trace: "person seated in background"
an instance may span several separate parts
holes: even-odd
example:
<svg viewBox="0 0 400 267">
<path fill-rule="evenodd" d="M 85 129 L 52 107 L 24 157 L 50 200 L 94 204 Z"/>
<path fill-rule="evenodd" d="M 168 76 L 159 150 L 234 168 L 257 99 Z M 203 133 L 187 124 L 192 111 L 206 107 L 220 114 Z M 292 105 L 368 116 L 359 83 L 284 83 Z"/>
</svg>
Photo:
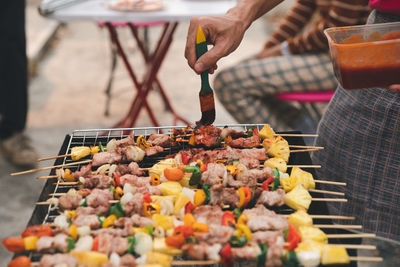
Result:
<svg viewBox="0 0 400 267">
<path fill-rule="evenodd" d="M 315 131 L 315 126 L 311 119 L 290 103 L 276 98 L 275 94 L 279 93 L 298 92 L 327 91 L 336 89 L 337 81 L 334 74 L 328 48 L 328 43 L 323 33 L 324 29 L 335 26 L 345 26 L 365 23 L 370 10 L 368 6 L 368 0 L 338 0 L 334 1 L 306 0 L 297 0 L 295 4 L 290 10 L 266 43 L 263 49 L 256 57 L 219 72 L 214 81 L 214 88 L 219 100 L 234 118 L 240 123 L 269 123 L 277 130 L 287 130 L 291 128 L 304 131 Z M 301 31 L 309 24 L 309 30 L 305 32 Z M 313 19 L 315 14 L 319 15 L 318 19 Z"/>
<path fill-rule="evenodd" d="M 27 82 L 28 77 L 27 70 L 26 42 L 25 33 L 25 0 L 14 0 L 12 1 L 5 1 L 0 9 L 0 33 L 1 37 L 0 48 L 0 150 L 6 158 L 16 165 L 29 166 L 35 164 L 38 157 L 28 137 L 23 133 L 26 125 L 27 107 L 27 89 L 28 91 Z"/>
</svg>

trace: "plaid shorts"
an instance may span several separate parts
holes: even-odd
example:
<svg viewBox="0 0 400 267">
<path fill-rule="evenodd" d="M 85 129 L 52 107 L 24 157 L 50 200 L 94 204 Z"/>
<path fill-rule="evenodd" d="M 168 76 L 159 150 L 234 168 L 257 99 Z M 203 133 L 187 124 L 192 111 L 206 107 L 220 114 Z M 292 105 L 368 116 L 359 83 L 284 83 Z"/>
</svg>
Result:
<svg viewBox="0 0 400 267">
<path fill-rule="evenodd" d="M 326 91 L 334 89 L 337 85 L 337 81 L 334 75 L 331 60 L 328 53 L 319 53 L 317 54 L 310 54 L 283 56 L 268 58 L 260 60 L 246 60 L 237 65 L 219 72 L 214 81 L 214 88 L 219 100 L 233 117 L 240 123 L 269 123 L 277 130 L 288 130 L 299 120 L 304 116 L 297 106 L 291 103 L 277 99 L 274 95 L 278 93 L 299 92 Z"/>
<path fill-rule="evenodd" d="M 324 150 L 313 153 L 312 158 L 314 164 L 319 164 L 324 167 L 317 170 L 318 178 L 333 181 L 347 182 L 347 187 L 326 185 L 322 189 L 334 191 L 340 191 L 345 193 L 348 203 L 328 203 L 329 213 L 337 215 L 348 215 L 357 217 L 355 223 L 363 225 L 363 231 L 375 233 L 380 236 L 400 241 L 400 94 L 384 88 L 373 88 L 358 90 L 345 90 L 339 87 L 331 101 L 319 125 L 318 132 L 319 136 L 315 145 L 326 147 Z M 375 23 L 394 21 L 400 21 L 400 16 L 388 15 L 372 11 L 369 21 Z"/>
</svg>

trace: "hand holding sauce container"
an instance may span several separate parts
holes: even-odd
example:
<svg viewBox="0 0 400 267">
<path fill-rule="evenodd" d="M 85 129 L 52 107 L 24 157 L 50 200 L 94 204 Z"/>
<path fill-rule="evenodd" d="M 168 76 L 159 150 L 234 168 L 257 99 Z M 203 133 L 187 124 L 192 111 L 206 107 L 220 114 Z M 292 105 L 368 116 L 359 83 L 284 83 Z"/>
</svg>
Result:
<svg viewBox="0 0 400 267">
<path fill-rule="evenodd" d="M 390 23 L 376 24 L 357 26 L 327 28 L 324 32 L 328 39 L 335 74 L 342 87 L 346 89 L 357 89 L 377 87 L 387 87 L 393 84 L 400 84 L 400 22 Z"/>
</svg>

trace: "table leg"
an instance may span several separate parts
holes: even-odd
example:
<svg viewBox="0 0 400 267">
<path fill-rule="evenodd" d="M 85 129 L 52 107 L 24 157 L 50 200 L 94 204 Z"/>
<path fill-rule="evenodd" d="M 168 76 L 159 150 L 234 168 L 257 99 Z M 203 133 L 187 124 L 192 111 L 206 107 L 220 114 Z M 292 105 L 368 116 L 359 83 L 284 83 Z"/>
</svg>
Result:
<svg viewBox="0 0 400 267">
<path fill-rule="evenodd" d="M 142 90 L 143 85 L 139 82 L 129 62 L 120 42 L 116 31 L 114 27 L 109 23 L 105 23 L 110 33 L 111 40 L 116 46 L 119 54 L 123 60 L 125 66 L 137 90 L 136 98 L 141 100 L 139 109 L 144 105 L 154 126 L 160 126 L 156 119 L 154 115 L 147 102 L 146 97 L 147 94 L 144 94 Z M 136 111 L 132 105 L 131 108 L 125 118 L 118 122 L 114 127 L 124 127 L 128 128 L 133 126 L 133 125 L 136 120 L 137 115 L 133 121 L 131 118 L 132 113 Z"/>
</svg>

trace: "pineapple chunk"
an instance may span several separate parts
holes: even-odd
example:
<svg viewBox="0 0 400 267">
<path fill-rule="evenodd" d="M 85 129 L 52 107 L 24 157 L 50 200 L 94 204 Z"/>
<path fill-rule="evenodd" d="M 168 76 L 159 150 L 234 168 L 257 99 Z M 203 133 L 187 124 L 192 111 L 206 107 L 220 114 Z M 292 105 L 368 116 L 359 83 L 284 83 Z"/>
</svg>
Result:
<svg viewBox="0 0 400 267">
<path fill-rule="evenodd" d="M 342 247 L 337 247 L 325 246 L 322 252 L 321 262 L 323 265 L 336 264 L 348 264 L 350 261 L 349 255 L 347 253 L 346 249 Z"/>
<path fill-rule="evenodd" d="M 274 168 L 276 168 L 283 173 L 286 173 L 287 169 L 287 165 L 285 161 L 286 160 L 284 160 L 280 158 L 274 157 L 275 158 L 271 158 L 264 162 L 264 167 L 268 166 L 269 167 L 273 169 Z"/>
<path fill-rule="evenodd" d="M 79 265 L 83 265 L 85 267 L 99 267 L 103 264 L 108 263 L 108 257 L 106 254 L 98 252 L 92 251 L 76 251 L 74 250 L 70 252 L 73 257 L 77 260 Z"/>
<path fill-rule="evenodd" d="M 309 251 L 316 251 L 322 254 L 322 252 L 324 248 L 326 245 L 327 244 L 311 240 L 302 240 L 302 242 L 300 242 L 295 250 L 296 253 L 300 252 Z"/>
<path fill-rule="evenodd" d="M 271 156 L 281 158 L 287 162 L 288 162 L 290 153 L 289 145 L 287 141 L 283 138 L 280 136 L 279 136 L 275 138 L 270 145 L 269 149 L 267 150 L 267 154 Z M 263 144 L 264 146 L 264 141 Z"/>
<path fill-rule="evenodd" d="M 154 203 L 161 204 L 161 203 L 163 200 L 167 200 L 172 201 L 173 204 L 176 198 L 176 196 L 174 195 L 162 196 L 156 195 L 152 195 L 151 198 Z"/>
<path fill-rule="evenodd" d="M 158 264 L 164 267 L 170 267 L 173 259 L 172 256 L 168 255 L 162 253 L 149 251 L 146 255 L 146 264 Z"/>
<path fill-rule="evenodd" d="M 174 227 L 173 218 L 172 216 L 163 215 L 159 214 L 154 214 L 152 217 L 152 219 L 156 227 L 160 226 L 161 227 L 165 230 L 171 229 Z"/>
<path fill-rule="evenodd" d="M 263 139 L 273 139 L 275 134 L 274 130 L 271 128 L 269 124 L 265 124 L 263 128 L 259 131 L 258 135 Z"/>
<path fill-rule="evenodd" d="M 321 230 L 318 228 L 310 226 L 300 226 L 299 229 L 299 234 L 301 238 L 301 240 L 311 240 L 319 242 L 326 243 L 327 239 L 327 235 Z"/>
<path fill-rule="evenodd" d="M 154 238 L 153 243 L 153 251 L 156 252 L 167 254 L 173 256 L 177 256 L 182 255 L 182 250 L 179 249 L 174 247 L 168 246 L 167 246 L 165 242 L 165 238 Z"/>
<path fill-rule="evenodd" d="M 175 166 L 175 160 L 172 158 L 168 159 L 162 160 L 160 162 L 152 166 L 150 170 L 149 171 L 149 176 L 154 175 L 156 175 L 161 176 L 166 168 L 173 167 Z"/>
<path fill-rule="evenodd" d="M 190 198 L 185 194 L 181 192 L 178 196 L 175 203 L 174 210 L 174 214 L 177 216 L 181 215 L 180 214 L 181 209 L 185 207 L 185 206 L 190 200 Z"/>
<path fill-rule="evenodd" d="M 280 178 L 280 182 L 283 187 L 285 191 L 286 192 L 290 192 L 295 186 L 296 188 L 297 182 L 294 178 L 289 176 L 290 177 L 282 177 Z"/>
<path fill-rule="evenodd" d="M 179 182 L 169 181 L 168 182 L 160 183 L 162 184 L 158 185 L 163 195 L 177 195 L 182 192 L 182 187 Z"/>
<path fill-rule="evenodd" d="M 299 210 L 289 215 L 288 219 L 288 223 L 291 225 L 292 225 L 297 229 L 301 226 L 312 226 L 313 222 L 311 216 L 303 210 Z"/>
<path fill-rule="evenodd" d="M 263 148 L 264 146 L 265 151 L 268 151 L 269 150 L 271 146 L 274 141 L 274 139 L 264 139 L 262 143 Z"/>
<path fill-rule="evenodd" d="M 293 190 L 286 194 L 285 194 L 284 198 L 285 204 L 294 209 L 295 210 L 308 210 L 309 207 L 311 203 L 312 198 L 308 191 L 304 189 L 301 185 L 297 185 Z"/>
<path fill-rule="evenodd" d="M 296 185 L 299 184 L 301 184 L 306 190 L 311 189 L 315 189 L 315 182 L 311 173 L 302 170 L 298 167 L 293 167 L 291 172 L 290 177 L 292 177 L 295 182 L 296 180 Z"/>
</svg>

